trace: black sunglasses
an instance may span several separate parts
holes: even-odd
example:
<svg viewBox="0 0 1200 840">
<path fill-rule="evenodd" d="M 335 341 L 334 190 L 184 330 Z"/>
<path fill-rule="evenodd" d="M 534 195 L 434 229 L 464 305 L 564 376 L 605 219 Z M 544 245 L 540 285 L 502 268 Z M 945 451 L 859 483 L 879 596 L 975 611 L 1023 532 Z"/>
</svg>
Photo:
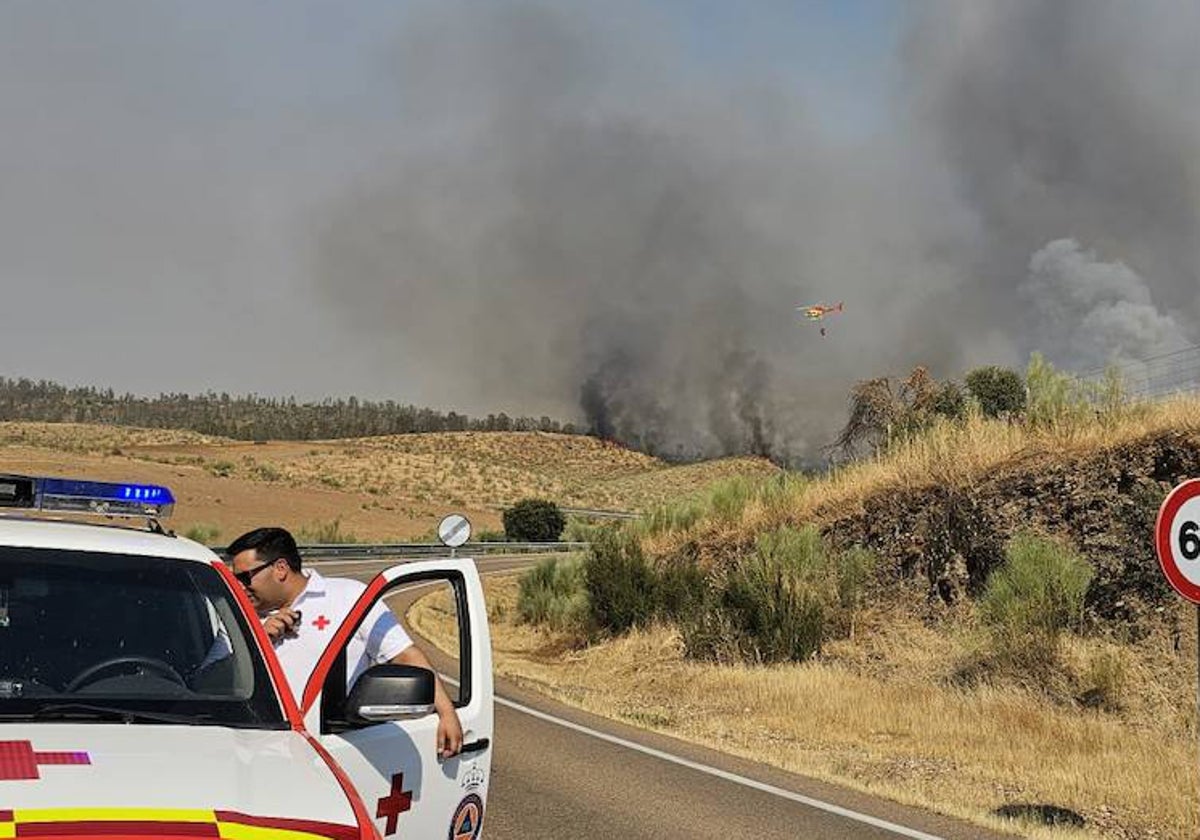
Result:
<svg viewBox="0 0 1200 840">
<path fill-rule="evenodd" d="M 234 577 L 245 587 L 250 587 L 253 577 L 261 571 L 274 565 L 276 561 L 272 561 L 260 565 L 252 569 L 234 573 Z"/>
</svg>

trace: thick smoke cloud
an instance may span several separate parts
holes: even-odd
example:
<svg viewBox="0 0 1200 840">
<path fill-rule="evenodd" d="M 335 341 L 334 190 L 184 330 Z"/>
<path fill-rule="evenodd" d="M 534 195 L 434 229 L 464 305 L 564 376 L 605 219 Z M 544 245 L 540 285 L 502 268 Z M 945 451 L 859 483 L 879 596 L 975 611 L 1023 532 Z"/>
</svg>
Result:
<svg viewBox="0 0 1200 840">
<path fill-rule="evenodd" d="M 1038 333 L 1045 337 L 1041 350 L 1077 370 L 1084 369 L 1098 361 L 1120 365 L 1181 350 L 1189 344 L 1183 330 L 1173 317 L 1158 311 L 1144 280 L 1121 262 L 1104 262 L 1093 252 L 1084 251 L 1075 240 L 1065 239 L 1049 243 L 1031 257 L 1029 278 L 1020 290 L 1034 316 Z"/>
<path fill-rule="evenodd" d="M 750 68 L 707 68 L 691 63 L 650 16 L 620 6 L 440 3 L 413 7 L 395 54 L 395 107 L 410 128 L 391 154 L 317 222 L 314 270 L 328 299 L 387 357 L 420 369 L 419 391 L 427 401 L 580 418 L 601 432 L 662 454 L 689 456 L 751 451 L 791 458 L 814 456 L 845 418 L 845 398 L 852 381 L 925 364 L 944 377 L 983 363 L 1022 364 L 1033 349 L 1044 349 L 1056 363 L 1090 365 L 1157 346 L 1137 330 L 1160 328 L 1160 343 L 1193 339 L 1198 309 L 1198 117 L 1200 12 L 1112 3 L 995 1 L 924 6 L 904 46 L 902 78 L 883 132 L 850 145 L 829 135 L 806 103 Z M 846 300 L 824 341 L 792 311 L 797 302 Z M 1022 289 L 1043 290 L 1067 323 L 1034 316 Z M 1056 243 L 1072 237 L 1114 265 Z M 1119 276 L 1125 292 L 1087 290 Z M 1121 319 L 1149 313 L 1160 320 L 1124 327 Z M 1179 317 L 1166 324 L 1154 304 Z"/>
<path fill-rule="evenodd" d="M 930 144 L 957 179 L 959 196 L 979 225 L 971 263 L 964 265 L 963 326 L 988 329 L 1003 318 L 1022 358 L 1034 349 L 1061 351 L 1058 364 L 1100 365 L 1116 354 L 1141 350 L 1107 343 L 1114 335 L 1092 310 L 1080 311 L 1076 324 L 1024 318 L 1030 301 L 1012 294 L 1031 258 L 1049 242 L 1071 238 L 1145 279 L 1145 290 L 1163 310 L 1180 312 L 1187 322 L 1178 328 L 1192 339 L 1200 308 L 1200 246 L 1200 53 L 1192 46 L 1200 32 L 1200 6 L 1168 2 L 1127 3 L 1110 0 L 999 0 L 933 5 L 914 26 L 907 48 L 914 116 L 930 130 Z M 1111 279 L 1111 272 L 1091 270 L 1078 278 L 1083 286 Z M 1059 342 L 1063 331 L 1079 335 L 1070 347 Z M 1109 315 L 1139 317 L 1147 313 L 1111 311 Z M 1045 265 L 1047 253 L 1034 260 Z"/>
</svg>

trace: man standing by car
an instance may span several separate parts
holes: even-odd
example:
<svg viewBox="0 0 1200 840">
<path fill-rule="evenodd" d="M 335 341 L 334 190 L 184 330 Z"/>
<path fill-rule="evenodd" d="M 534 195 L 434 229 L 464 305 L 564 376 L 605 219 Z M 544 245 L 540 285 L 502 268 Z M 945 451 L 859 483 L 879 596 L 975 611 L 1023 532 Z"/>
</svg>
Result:
<svg viewBox="0 0 1200 840">
<path fill-rule="evenodd" d="M 228 547 L 227 553 L 236 578 L 244 586 L 272 641 L 293 693 L 301 693 L 328 642 L 366 587 L 351 579 L 324 577 L 312 569 L 304 570 L 296 542 L 288 531 L 279 527 L 263 527 L 241 535 Z M 429 661 L 415 645 L 391 611 L 379 602 L 369 611 L 347 647 L 347 688 L 371 665 L 386 663 L 412 665 L 434 670 Z M 439 756 L 448 757 L 460 752 L 464 735 L 454 705 L 435 671 L 435 707 L 438 713 L 437 746 Z"/>
</svg>

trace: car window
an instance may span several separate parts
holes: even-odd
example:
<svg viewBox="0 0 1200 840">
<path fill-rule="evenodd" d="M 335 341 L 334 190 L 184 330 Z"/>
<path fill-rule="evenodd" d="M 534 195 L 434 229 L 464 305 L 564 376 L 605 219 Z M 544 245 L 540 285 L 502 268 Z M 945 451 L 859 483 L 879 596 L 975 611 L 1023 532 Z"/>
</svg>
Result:
<svg viewBox="0 0 1200 840">
<path fill-rule="evenodd" d="M 189 717 L 202 724 L 282 726 L 285 720 L 261 657 L 251 642 L 245 618 L 217 570 L 202 563 L 172 559 L 73 551 L 0 547 L 0 716 L 30 714 L 46 707 L 71 702 Z"/>
</svg>

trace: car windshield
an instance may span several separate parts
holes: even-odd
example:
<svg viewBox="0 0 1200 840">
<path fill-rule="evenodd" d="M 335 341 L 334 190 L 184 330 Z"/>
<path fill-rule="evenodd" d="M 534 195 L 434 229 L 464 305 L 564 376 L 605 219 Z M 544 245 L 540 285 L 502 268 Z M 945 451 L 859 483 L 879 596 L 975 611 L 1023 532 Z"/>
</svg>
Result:
<svg viewBox="0 0 1200 840">
<path fill-rule="evenodd" d="M 164 558 L 64 550 L 2 547 L 0 551 L 0 721 L 29 720 L 171 722 L 279 729 L 287 724 L 260 654 L 252 643 L 244 616 L 217 570 L 203 563 Z"/>
</svg>

